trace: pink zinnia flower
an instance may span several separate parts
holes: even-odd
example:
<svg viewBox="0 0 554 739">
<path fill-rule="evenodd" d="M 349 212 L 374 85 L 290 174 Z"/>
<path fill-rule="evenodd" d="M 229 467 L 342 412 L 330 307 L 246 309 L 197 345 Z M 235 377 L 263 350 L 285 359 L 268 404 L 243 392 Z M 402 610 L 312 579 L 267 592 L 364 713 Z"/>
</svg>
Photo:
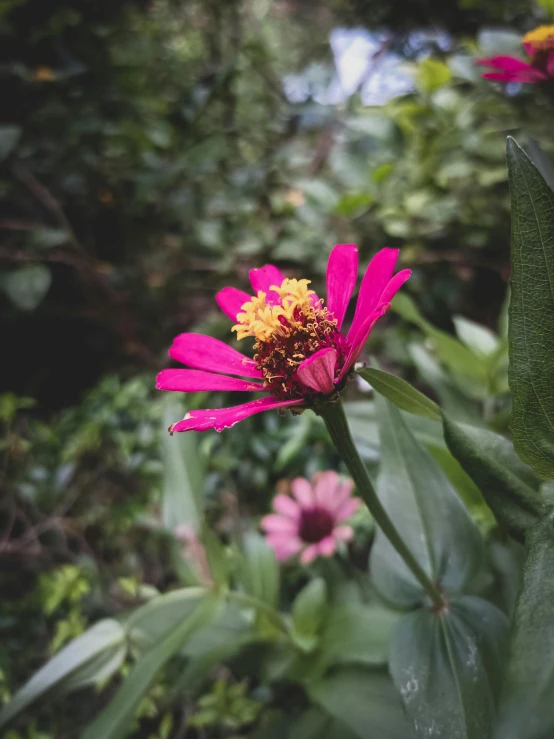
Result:
<svg viewBox="0 0 554 739">
<path fill-rule="evenodd" d="M 238 340 L 249 336 L 255 338 L 254 359 L 248 358 L 221 341 L 205 335 L 187 333 L 177 336 L 169 352 L 172 358 L 195 369 L 170 369 L 162 371 L 157 378 L 157 389 L 182 392 L 213 391 L 264 392 L 267 396 L 230 408 L 190 411 L 183 420 L 170 427 L 170 432 L 213 429 L 221 431 L 254 414 L 271 409 L 291 408 L 295 410 L 312 407 L 343 388 L 376 321 L 389 309 L 392 298 L 410 275 L 410 270 L 404 270 L 393 276 L 399 250 L 386 248 L 379 251 L 369 264 L 362 282 L 351 327 L 346 335 L 340 332 L 358 274 L 358 252 L 355 244 L 336 245 L 330 254 L 327 270 L 327 305 L 308 287 L 310 280 L 286 279 L 276 266 L 269 265 L 249 271 L 254 297 L 233 287 L 225 287 L 215 296 L 219 307 L 234 322 Z"/>
<path fill-rule="evenodd" d="M 352 527 L 341 523 L 354 513 L 360 503 L 359 499 L 351 497 L 353 485 L 351 481 L 341 481 L 336 472 L 327 471 L 315 474 L 311 485 L 305 478 L 296 478 L 292 483 L 292 496 L 280 494 L 273 499 L 273 507 L 276 513 L 265 516 L 260 523 L 266 534 L 267 541 L 274 550 L 277 558 L 281 560 L 286 559 L 301 552 L 300 559 L 306 565 L 319 556 L 332 556 L 339 541 L 349 541 L 353 535 Z"/>
<path fill-rule="evenodd" d="M 531 59 L 529 63 L 516 58 L 508 56 L 500 56 L 478 60 L 477 64 L 494 68 L 499 71 L 484 73 L 482 78 L 507 82 L 518 82 L 535 84 L 554 78 L 554 25 L 542 26 L 526 34 L 523 38 L 523 43 L 525 50 Z"/>
</svg>

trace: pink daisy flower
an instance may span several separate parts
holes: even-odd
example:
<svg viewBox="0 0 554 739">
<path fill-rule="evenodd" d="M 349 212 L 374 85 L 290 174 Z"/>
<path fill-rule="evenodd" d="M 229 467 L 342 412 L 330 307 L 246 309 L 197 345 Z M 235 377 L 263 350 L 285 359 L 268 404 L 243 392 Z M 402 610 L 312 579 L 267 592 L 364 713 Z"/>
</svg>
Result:
<svg viewBox="0 0 554 739">
<path fill-rule="evenodd" d="M 351 540 L 353 533 L 352 528 L 342 523 L 354 513 L 361 501 L 351 497 L 353 482 L 340 480 L 336 472 L 326 471 L 314 475 L 311 485 L 305 478 L 296 478 L 292 483 L 292 496 L 280 494 L 273 499 L 273 508 L 277 512 L 266 516 L 261 520 L 261 527 L 266 533 L 266 539 L 275 552 L 277 559 L 283 560 L 300 553 L 300 561 L 306 565 L 319 556 L 329 557 L 334 553 L 338 542 Z"/>
<path fill-rule="evenodd" d="M 530 58 L 530 62 L 526 62 L 514 57 L 506 56 L 500 56 L 478 60 L 477 64 L 490 67 L 498 71 L 484 73 L 482 78 L 507 82 L 518 82 L 535 84 L 554 78 L 554 25 L 548 26 L 544 25 L 531 31 L 523 37 L 523 45 Z"/>
<path fill-rule="evenodd" d="M 233 321 L 238 341 L 248 336 L 255 339 L 253 359 L 248 358 L 226 344 L 210 336 L 188 333 L 178 335 L 168 353 L 172 358 L 194 369 L 166 369 L 157 376 L 157 389 L 180 392 L 226 391 L 262 392 L 267 396 L 229 408 L 191 411 L 180 421 L 170 427 L 170 432 L 213 429 L 221 431 L 254 414 L 273 409 L 291 408 L 296 411 L 313 406 L 343 389 L 376 321 L 389 309 L 392 298 L 410 275 L 410 270 L 404 270 L 393 276 L 398 254 L 398 249 L 383 248 L 369 263 L 361 285 L 352 324 L 345 335 L 341 329 L 349 302 L 356 284 L 358 272 L 358 252 L 355 244 L 336 245 L 330 254 L 327 270 L 327 305 L 308 287 L 310 280 L 287 279 L 276 266 L 269 265 L 249 271 L 254 296 L 233 287 L 226 287 L 217 294 L 216 301 L 223 312 Z"/>
</svg>

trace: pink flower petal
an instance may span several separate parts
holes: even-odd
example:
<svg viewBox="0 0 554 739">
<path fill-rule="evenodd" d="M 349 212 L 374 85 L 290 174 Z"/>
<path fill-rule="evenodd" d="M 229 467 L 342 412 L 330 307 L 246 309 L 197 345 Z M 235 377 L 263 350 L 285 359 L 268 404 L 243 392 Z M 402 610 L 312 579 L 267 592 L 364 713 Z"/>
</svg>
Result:
<svg viewBox="0 0 554 739">
<path fill-rule="evenodd" d="M 175 338 L 168 354 L 175 360 L 191 367 L 220 373 L 259 378 L 263 377 L 262 372 L 256 368 L 256 363 L 223 342 L 210 336 L 193 333 L 183 333 Z"/>
<path fill-rule="evenodd" d="M 319 554 L 319 548 L 318 544 L 312 544 L 305 548 L 300 557 L 300 560 L 302 563 L 307 565 L 317 558 Z"/>
<path fill-rule="evenodd" d="M 298 537 L 294 537 L 287 534 L 268 534 L 265 539 L 274 550 L 277 559 L 282 560 L 286 559 L 298 553 L 301 549 L 303 545 L 301 541 Z"/>
<path fill-rule="evenodd" d="M 334 527 L 332 535 L 335 541 L 350 541 L 353 537 L 353 530 L 351 526 L 345 525 Z"/>
<path fill-rule="evenodd" d="M 530 57 L 533 57 L 535 53 L 535 50 L 532 44 L 528 42 L 523 42 L 523 45 L 526 52 Z"/>
<path fill-rule="evenodd" d="M 554 52 L 551 52 L 548 57 L 547 59 L 546 68 L 547 73 L 550 77 L 554 78 Z"/>
<path fill-rule="evenodd" d="M 263 391 L 263 384 L 199 370 L 189 369 L 167 369 L 158 374 L 155 387 L 160 390 L 183 392 L 224 391 L 234 391 L 257 392 Z"/>
<path fill-rule="evenodd" d="M 334 518 L 336 518 L 336 513 L 340 507 L 346 500 L 350 499 L 354 485 L 351 480 L 343 480 L 338 483 L 333 499 L 329 506 L 329 510 L 333 513 Z"/>
<path fill-rule="evenodd" d="M 297 524 L 295 521 L 288 517 L 275 514 L 270 514 L 263 517 L 260 523 L 261 528 L 268 533 L 284 533 L 294 535 L 297 533 Z"/>
<path fill-rule="evenodd" d="M 333 510 L 333 501 L 338 488 L 339 482 L 338 474 L 333 471 L 326 471 L 315 474 L 312 480 L 315 501 L 319 505 L 327 509 Z"/>
<path fill-rule="evenodd" d="M 226 428 L 230 428 L 237 423 L 254 414 L 278 408 L 301 405 L 304 400 L 279 401 L 269 396 L 229 408 L 198 410 L 188 412 L 183 420 L 170 427 L 170 433 L 193 430 L 202 431 L 213 429 L 219 432 Z"/>
<path fill-rule="evenodd" d="M 297 372 L 298 378 L 304 385 L 324 394 L 329 394 L 333 392 L 335 387 L 333 382 L 337 357 L 337 351 L 331 347 L 321 349 L 305 360 L 299 366 Z"/>
<path fill-rule="evenodd" d="M 343 521 L 350 517 L 357 509 L 361 503 L 360 499 L 356 498 L 350 498 L 342 503 L 340 507 L 336 510 L 335 517 L 336 521 Z"/>
<path fill-rule="evenodd" d="M 512 72 L 527 69 L 531 66 L 527 63 L 514 57 L 500 55 L 500 56 L 476 60 L 476 65 L 487 66 L 508 72 Z"/>
<path fill-rule="evenodd" d="M 317 545 L 318 549 L 318 553 L 322 556 L 327 557 L 331 556 L 335 552 L 336 546 L 336 542 L 333 535 L 329 535 L 320 541 Z"/>
<path fill-rule="evenodd" d="M 216 294 L 216 301 L 221 310 L 235 323 L 237 322 L 237 315 L 241 310 L 243 305 L 252 300 L 252 296 L 245 292 L 233 287 L 225 287 Z"/>
<path fill-rule="evenodd" d="M 360 327 L 364 324 L 369 316 L 382 302 L 381 297 L 393 274 L 399 251 L 398 249 L 384 248 L 377 253 L 369 263 L 361 285 L 353 321 L 347 336 L 348 341 L 353 344 L 353 338 L 359 331 Z"/>
<path fill-rule="evenodd" d="M 299 504 L 301 508 L 308 508 L 313 506 L 314 502 L 312 487 L 306 479 L 298 477 L 293 480 L 291 484 L 292 492 Z"/>
<path fill-rule="evenodd" d="M 278 304 L 281 302 L 280 296 L 275 291 L 271 291 L 269 287 L 276 286 L 281 286 L 285 278 L 279 269 L 273 265 L 268 264 L 260 268 L 250 270 L 249 277 L 255 295 L 260 291 L 266 292 L 266 301 L 269 305 Z"/>
<path fill-rule="evenodd" d="M 337 329 L 341 328 L 349 302 L 356 284 L 358 271 L 358 250 L 354 244 L 340 244 L 335 246 L 330 255 L 328 260 L 326 281 L 327 285 L 327 307 L 329 311 L 337 321 Z"/>
<path fill-rule="evenodd" d="M 390 307 L 390 303 L 381 306 L 367 317 L 366 321 L 360 324 L 356 333 L 351 336 L 351 347 L 340 375 L 341 379 L 345 375 L 357 360 L 370 333 L 376 322 L 387 312 Z"/>
<path fill-rule="evenodd" d="M 279 494 L 273 500 L 273 507 L 276 512 L 282 515 L 297 521 L 301 514 L 301 510 L 297 502 L 294 501 L 289 495 Z"/>
<path fill-rule="evenodd" d="M 405 269 L 394 275 L 385 288 L 381 296 L 380 304 L 390 303 L 395 295 L 402 286 L 411 276 L 411 269 Z"/>
</svg>

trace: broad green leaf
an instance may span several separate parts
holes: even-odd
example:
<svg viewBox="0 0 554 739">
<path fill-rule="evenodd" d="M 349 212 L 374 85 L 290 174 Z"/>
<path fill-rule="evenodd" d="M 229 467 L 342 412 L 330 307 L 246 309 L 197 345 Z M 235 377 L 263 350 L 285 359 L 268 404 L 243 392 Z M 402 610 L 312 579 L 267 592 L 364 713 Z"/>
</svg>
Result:
<svg viewBox="0 0 554 739">
<path fill-rule="evenodd" d="M 277 606 L 279 591 L 280 572 L 274 551 L 268 544 L 264 537 L 255 532 L 251 531 L 245 534 L 243 542 L 243 562 L 241 570 L 241 582 L 246 592 L 273 608 Z"/>
<path fill-rule="evenodd" d="M 482 550 L 481 538 L 466 509 L 441 468 L 410 432 L 396 407 L 377 397 L 377 408 L 380 421 L 381 461 L 377 489 L 380 500 L 402 537 L 421 566 L 433 581 L 446 593 L 459 593 L 470 580 L 478 567 Z M 378 530 L 371 554 L 371 570 L 374 583 L 384 598 L 401 606 L 410 606 L 422 601 L 423 590 L 384 535 Z"/>
<path fill-rule="evenodd" d="M 508 632 L 507 616 L 489 602 L 473 596 L 465 596 L 449 604 L 445 612 L 437 613 L 423 609 L 407 614 L 400 623 L 393 637 L 390 656 L 390 670 L 393 680 L 401 695 L 407 712 L 412 720 L 416 738 L 423 739 L 434 736 L 452 739 L 489 739 L 494 715 L 497 688 L 502 666 L 502 659 Z"/>
<path fill-rule="evenodd" d="M 201 599 L 205 597 L 206 589 L 199 587 L 190 587 L 183 589 L 177 590 L 152 599 L 132 613 L 126 624 L 126 629 L 133 644 L 141 648 L 149 648 L 160 640 L 179 623 L 188 617 L 197 606 Z"/>
<path fill-rule="evenodd" d="M 0 128 L 0 161 L 2 161 L 10 155 L 19 142 L 22 131 L 21 127 L 14 125 L 2 125 Z"/>
<path fill-rule="evenodd" d="M 388 676 L 378 672 L 356 668 L 344 668 L 323 679 L 309 684 L 307 688 L 310 698 L 331 716 L 341 722 L 362 739 L 373 737 L 380 739 L 406 739 L 410 736 L 408 723 L 402 710 L 400 701 Z"/>
<path fill-rule="evenodd" d="M 429 418 L 433 420 L 441 420 L 440 410 L 436 404 L 409 384 L 405 380 L 377 369 L 365 368 L 358 373 L 378 392 L 404 411 Z"/>
<path fill-rule="evenodd" d="M 554 191 L 554 162 L 551 156 L 544 151 L 538 142 L 534 140 L 530 140 L 528 146 L 529 157 L 533 162 L 540 172 L 545 181 L 549 185 L 550 189 Z M 554 0 L 550 0 L 552 3 L 554 10 Z"/>
<path fill-rule="evenodd" d="M 513 139 L 509 138 L 507 147 L 511 198 L 512 198 L 511 297 L 509 316 L 510 367 L 509 382 L 513 397 L 512 430 L 515 449 L 519 456 L 534 468 L 538 475 L 546 479 L 554 479 L 554 386 L 552 382 L 552 369 L 554 362 L 554 195 L 536 168 Z"/>
<path fill-rule="evenodd" d="M 55 689 L 59 692 L 66 692 L 95 683 L 100 682 L 118 669 L 125 657 L 127 649 L 125 629 L 116 621 L 109 618 L 98 623 L 71 642 L 38 671 L 13 697 L 0 713 L 0 727 L 29 707 L 32 703 L 48 694 Z"/>
<path fill-rule="evenodd" d="M 176 434 L 172 436 L 167 433 L 167 429 L 182 413 L 182 407 L 169 397 L 165 404 L 161 440 L 161 448 L 163 467 L 162 520 L 165 527 L 172 532 L 181 524 L 188 524 L 193 530 L 198 531 L 201 523 L 201 497 L 204 485 L 204 470 L 198 448 L 198 437 L 194 434 Z"/>
<path fill-rule="evenodd" d="M 522 538 L 526 530 L 540 520 L 547 509 L 538 492 L 539 481 L 533 473 L 532 469 L 518 458 L 509 440 L 489 430 L 455 422 L 444 415 L 445 440 L 451 452 L 480 489 L 487 503 L 495 515 L 499 523 L 505 526 L 517 538 Z"/>
<path fill-rule="evenodd" d="M 326 663 L 331 665 L 341 663 L 375 665 L 386 664 L 391 634 L 398 621 L 398 613 L 380 606 L 351 602 L 346 602 L 330 608 L 321 637 L 319 649 Z"/>
<path fill-rule="evenodd" d="M 33 265 L 24 267 L 10 272 L 5 275 L 3 279 L 3 286 L 6 293 L 12 302 L 19 308 L 26 311 L 33 311 L 41 302 L 50 288 L 52 278 L 50 270 L 43 265 Z"/>
<path fill-rule="evenodd" d="M 398 293 L 392 303 L 392 308 L 404 318 L 418 326 L 431 341 L 438 357 L 443 364 L 447 366 L 462 388 L 472 397 L 483 398 L 487 396 L 488 386 L 488 380 L 486 366 L 475 354 L 456 338 L 445 332 L 435 327 L 425 319 L 411 298 L 405 293 Z"/>
<path fill-rule="evenodd" d="M 209 594 L 200 601 L 190 615 L 175 626 L 158 642 L 141 656 L 109 704 L 87 728 L 84 733 L 82 739 L 118 739 L 125 736 L 138 706 L 144 695 L 151 685 L 160 669 L 177 653 L 194 634 L 211 623 L 216 617 L 220 603 L 213 595 Z"/>
<path fill-rule="evenodd" d="M 315 578 L 306 585 L 297 595 L 292 606 L 292 615 L 294 631 L 294 635 L 299 641 L 299 646 L 309 650 L 317 644 L 317 636 L 326 613 L 327 595 L 327 588 L 324 578 Z"/>
<path fill-rule="evenodd" d="M 510 640 L 509 656 L 499 709 L 499 719 L 494 735 L 495 739 L 549 739 L 554 735 L 554 562 L 554 514 L 550 514 L 527 533 L 527 558 L 524 566 L 522 588 L 517 601 Z"/>
<path fill-rule="evenodd" d="M 335 719 L 322 709 L 316 706 L 310 706 L 291 727 L 286 739 L 355 739 L 358 735 L 350 730 L 344 723 Z M 280 734 L 277 739 L 284 739 L 284 735 Z M 263 739 L 267 739 L 264 734 Z"/>
<path fill-rule="evenodd" d="M 498 338 L 491 330 L 468 319 L 461 316 L 454 316 L 453 321 L 458 338 L 472 351 L 477 355 L 483 357 L 488 356 L 497 350 L 499 342 Z"/>
<path fill-rule="evenodd" d="M 417 85 L 419 89 L 425 92 L 433 92 L 439 89 L 450 81 L 451 77 L 451 73 L 449 67 L 439 60 L 430 58 L 424 60 L 418 64 L 416 78 Z"/>
</svg>

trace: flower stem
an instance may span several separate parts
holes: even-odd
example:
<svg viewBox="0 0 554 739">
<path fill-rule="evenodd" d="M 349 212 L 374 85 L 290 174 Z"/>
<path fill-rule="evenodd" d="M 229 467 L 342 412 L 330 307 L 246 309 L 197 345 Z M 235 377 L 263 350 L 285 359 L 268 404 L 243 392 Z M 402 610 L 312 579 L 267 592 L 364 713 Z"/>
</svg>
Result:
<svg viewBox="0 0 554 739">
<path fill-rule="evenodd" d="M 319 408 L 317 412 L 323 419 L 332 440 L 337 450 L 347 467 L 355 483 L 358 492 L 364 501 L 375 521 L 419 583 L 433 602 L 435 608 L 442 609 L 445 605 L 445 601 L 439 590 L 417 561 L 403 539 L 381 503 L 370 480 L 365 466 L 359 455 L 352 438 L 342 403 L 340 399 L 336 402 L 329 403 Z"/>
</svg>

